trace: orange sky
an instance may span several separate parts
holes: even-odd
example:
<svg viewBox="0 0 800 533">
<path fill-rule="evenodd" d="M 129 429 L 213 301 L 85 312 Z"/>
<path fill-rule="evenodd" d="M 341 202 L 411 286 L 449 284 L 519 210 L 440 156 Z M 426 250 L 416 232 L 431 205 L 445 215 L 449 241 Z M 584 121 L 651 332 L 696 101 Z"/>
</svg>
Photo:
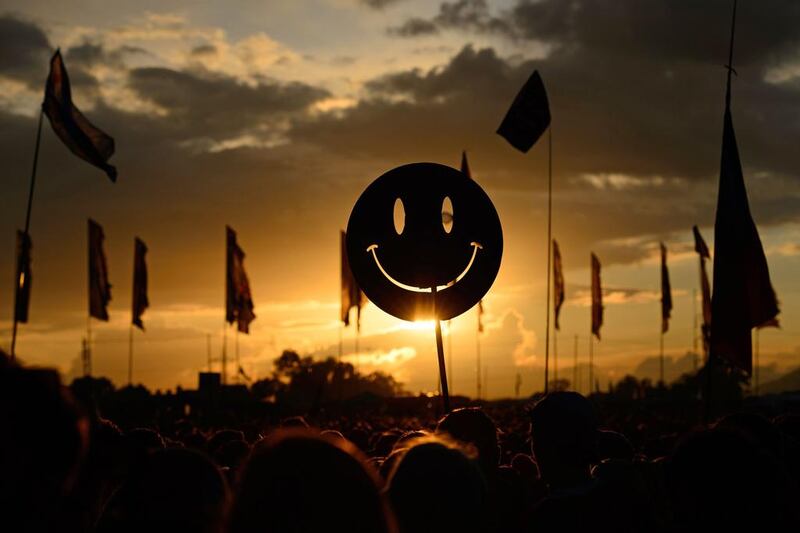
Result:
<svg viewBox="0 0 800 533">
<path fill-rule="evenodd" d="M 542 72 L 552 102 L 554 144 L 554 234 L 563 249 L 567 294 L 558 341 L 559 366 L 570 376 L 575 334 L 582 365 L 587 359 L 589 252 L 595 250 L 602 262 L 607 305 L 602 341 L 594 348 L 601 384 L 630 372 L 656 378 L 660 318 L 657 246 L 662 239 L 669 247 L 674 305 L 672 327 L 665 339 L 668 378 L 692 367 L 693 318 L 693 291 L 699 285 L 690 227 L 697 223 L 711 246 L 718 165 L 727 31 L 713 12 L 671 10 L 663 20 L 653 20 L 631 0 L 621 1 L 619 19 L 587 2 L 574 14 L 562 13 L 556 1 L 466 2 L 476 17 L 445 17 L 435 3 L 397 0 L 378 9 L 358 0 L 320 0 L 312 2 L 246 2 L 203 5 L 177 2 L 99 4 L 95 2 L 8 2 L 0 23 L 0 71 L 0 156 L 4 170 L 0 241 L 9 283 L 0 285 L 0 327 L 4 346 L 10 342 L 14 236 L 24 217 L 37 108 L 52 48 L 60 45 L 72 79 L 74 98 L 87 115 L 117 140 L 118 184 L 71 155 L 45 125 L 32 224 L 34 282 L 30 324 L 22 326 L 17 351 L 25 361 L 57 366 L 70 375 L 78 373 L 80 343 L 86 328 L 86 217 L 104 225 L 113 297 L 108 324 L 94 323 L 94 371 L 122 384 L 126 381 L 133 238 L 139 235 L 149 246 L 150 308 L 144 316 L 147 333 L 135 332 L 135 379 L 153 388 L 196 385 L 196 372 L 206 365 L 208 335 L 214 357 L 219 355 L 223 331 L 224 224 L 237 229 L 257 309 L 251 335 L 238 337 L 243 367 L 254 377 L 265 375 L 282 348 L 320 356 L 338 354 L 338 235 L 362 189 L 386 170 L 415 160 L 458 165 L 462 148 L 468 150 L 473 175 L 494 201 L 503 225 L 506 250 L 498 279 L 485 300 L 487 330 L 480 341 L 490 397 L 511 396 L 517 372 L 525 395 L 542 386 L 546 234 L 546 150 L 541 145 L 522 156 L 493 133 L 509 101 L 534 67 Z M 754 218 L 758 222 L 782 310 L 782 328 L 761 333 L 762 382 L 799 364 L 800 191 L 796 151 L 789 141 L 798 137 L 798 44 L 790 25 L 795 12 L 778 2 L 772 11 L 741 7 L 733 112 Z M 365 369 L 391 371 L 411 392 L 435 390 L 437 377 L 434 338 L 429 327 L 403 323 L 368 305 L 357 357 L 351 329 L 343 332 L 344 355 Z M 476 317 L 474 309 L 445 326 L 446 348 L 451 342 L 455 393 L 475 394 Z M 678 45 L 663 32 L 679 22 L 687 37 Z M 423 32 L 409 35 L 405 23 L 415 18 L 430 23 Z M 608 32 L 599 34 L 584 22 L 602 16 Z M 531 9 L 553 10 L 549 26 Z M 234 352 L 233 330 L 228 335 L 229 354 Z M 620 32 L 629 23 L 642 31 Z"/>
</svg>

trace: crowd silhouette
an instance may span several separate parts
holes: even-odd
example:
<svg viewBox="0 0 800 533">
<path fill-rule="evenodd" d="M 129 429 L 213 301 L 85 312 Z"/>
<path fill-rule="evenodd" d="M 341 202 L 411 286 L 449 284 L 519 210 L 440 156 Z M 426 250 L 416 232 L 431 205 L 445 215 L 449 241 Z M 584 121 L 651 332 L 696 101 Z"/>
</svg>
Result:
<svg viewBox="0 0 800 533">
<path fill-rule="evenodd" d="M 0 492 L 2 531 L 128 532 L 155 531 L 216 533 L 338 531 L 367 532 L 490 532 L 607 531 L 640 532 L 749 531 L 799 531 L 798 484 L 800 477 L 800 417 L 790 407 L 771 419 L 753 412 L 737 412 L 676 432 L 675 425 L 653 414 L 646 447 L 638 436 L 630 440 L 625 434 L 624 415 L 606 405 L 600 410 L 592 399 L 571 391 L 556 391 L 525 404 L 458 408 L 436 420 L 422 413 L 399 416 L 386 413 L 339 414 L 327 413 L 286 417 L 277 423 L 256 417 L 239 426 L 211 426 L 190 418 L 133 427 L 118 426 L 97 407 L 63 385 L 57 371 L 26 367 L 0 356 L 0 461 Z"/>
</svg>

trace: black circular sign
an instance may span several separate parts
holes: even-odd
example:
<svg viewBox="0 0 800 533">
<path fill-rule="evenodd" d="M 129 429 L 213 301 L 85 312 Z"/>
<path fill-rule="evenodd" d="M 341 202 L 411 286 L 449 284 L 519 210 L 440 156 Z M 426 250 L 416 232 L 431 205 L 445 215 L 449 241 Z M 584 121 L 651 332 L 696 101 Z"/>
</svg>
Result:
<svg viewBox="0 0 800 533">
<path fill-rule="evenodd" d="M 391 315 L 406 320 L 449 319 L 459 315 L 478 303 L 494 282 L 501 262 L 503 241 L 501 224 L 497 212 L 488 196 L 476 182 L 457 169 L 435 163 L 414 163 L 391 169 L 371 183 L 356 202 L 349 219 L 346 241 L 349 263 L 356 280 L 370 301 Z M 432 287 L 436 289 L 435 309 Z"/>
</svg>

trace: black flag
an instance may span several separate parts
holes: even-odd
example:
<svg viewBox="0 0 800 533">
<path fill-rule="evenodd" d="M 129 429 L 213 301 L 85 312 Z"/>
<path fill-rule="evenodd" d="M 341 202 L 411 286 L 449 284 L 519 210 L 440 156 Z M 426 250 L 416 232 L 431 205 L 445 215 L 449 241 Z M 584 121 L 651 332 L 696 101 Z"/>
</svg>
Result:
<svg viewBox="0 0 800 533">
<path fill-rule="evenodd" d="M 673 305 L 672 302 L 671 287 L 667 263 L 667 247 L 662 243 L 660 243 L 661 259 L 661 296 L 662 318 L 662 325 L 661 329 L 662 333 L 666 333 L 669 328 L 669 322 Z"/>
<path fill-rule="evenodd" d="M 51 59 L 50 70 L 45 89 L 45 96 L 43 104 L 43 110 L 49 120 L 54 131 L 66 146 L 76 155 L 91 164 L 105 171 L 112 182 L 116 181 L 117 173 L 116 168 L 107 162 L 114 152 L 114 139 L 90 123 L 72 102 L 70 81 L 59 50 L 57 50 Z"/>
<path fill-rule="evenodd" d="M 249 285 L 249 280 L 243 266 L 245 254 L 236 241 L 236 232 L 226 225 L 226 319 L 228 323 L 237 322 L 238 331 L 249 334 L 249 325 L 256 317 L 253 311 L 254 307 Z"/>
<path fill-rule="evenodd" d="M 111 286 L 108 279 L 107 263 L 103 247 L 104 235 L 102 227 L 94 220 L 88 219 L 88 234 L 89 242 L 88 257 L 89 267 L 88 271 L 89 283 L 89 316 L 108 322 L 109 316 L 107 310 L 108 303 L 111 299 Z"/>
<path fill-rule="evenodd" d="M 537 70 L 534 72 L 517 95 L 498 129 L 497 133 L 507 140 L 511 145 L 525 154 L 537 141 L 550 125 L 551 118 L 547 94 L 542 80 Z"/>
<path fill-rule="evenodd" d="M 17 230 L 15 294 L 14 321 L 27 324 L 30 299 L 30 295 L 32 279 L 31 266 L 31 251 L 32 243 L 30 237 L 27 233 Z"/>
<path fill-rule="evenodd" d="M 600 332 L 603 322 L 603 311 L 601 279 L 600 274 L 601 266 L 599 260 L 595 254 L 591 252 L 591 331 L 600 341 Z"/>
<path fill-rule="evenodd" d="M 137 237 L 135 241 L 134 269 L 133 280 L 132 307 L 132 323 L 143 330 L 145 329 L 141 318 L 143 313 L 149 307 L 149 302 L 147 294 L 148 282 L 148 275 L 145 257 L 148 250 L 145 244 Z"/>
<path fill-rule="evenodd" d="M 726 106 L 724 124 L 719 187 L 715 227 L 713 278 L 711 342 L 711 355 L 725 359 L 748 374 L 752 373 L 752 347 L 751 330 L 773 320 L 779 312 L 776 296 L 771 283 L 766 259 L 757 229 L 751 215 L 731 115 L 730 108 Z"/>
<path fill-rule="evenodd" d="M 559 246 L 554 238 L 552 243 L 553 249 L 553 266 L 554 288 L 554 312 L 555 320 L 554 324 L 556 330 L 560 330 L 559 320 L 560 310 L 565 300 L 565 287 L 564 282 L 562 261 Z"/>
<path fill-rule="evenodd" d="M 702 313 L 703 319 L 702 330 L 703 345 L 706 356 L 709 352 L 710 346 L 710 334 L 712 309 L 711 302 L 711 288 L 706 267 L 706 259 L 710 259 L 710 252 L 697 226 L 695 224 L 693 231 L 695 242 L 695 251 L 699 254 L 700 278 L 702 301 Z"/>
</svg>

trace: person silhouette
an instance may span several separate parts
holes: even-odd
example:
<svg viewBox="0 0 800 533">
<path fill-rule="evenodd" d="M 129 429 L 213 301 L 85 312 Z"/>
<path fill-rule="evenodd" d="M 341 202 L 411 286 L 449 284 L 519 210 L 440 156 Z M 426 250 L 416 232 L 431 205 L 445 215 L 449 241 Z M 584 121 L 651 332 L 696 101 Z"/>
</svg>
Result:
<svg viewBox="0 0 800 533">
<path fill-rule="evenodd" d="M 399 523 L 401 532 L 440 532 L 444 531 L 475 532 L 489 531 L 487 488 L 479 468 L 474 459 L 476 453 L 465 450 L 454 442 L 449 442 L 441 437 L 422 437 L 412 441 L 409 447 L 394 453 L 401 455 L 394 463 L 387 481 L 387 492 Z"/>
<path fill-rule="evenodd" d="M 243 465 L 238 479 L 228 525 L 228 533 L 345 531 L 352 532 L 395 532 L 394 520 L 384 495 L 380 492 L 377 474 L 367 465 L 365 457 L 349 441 L 331 436 L 324 436 L 306 428 L 280 428 L 255 445 L 251 455 Z"/>
</svg>

